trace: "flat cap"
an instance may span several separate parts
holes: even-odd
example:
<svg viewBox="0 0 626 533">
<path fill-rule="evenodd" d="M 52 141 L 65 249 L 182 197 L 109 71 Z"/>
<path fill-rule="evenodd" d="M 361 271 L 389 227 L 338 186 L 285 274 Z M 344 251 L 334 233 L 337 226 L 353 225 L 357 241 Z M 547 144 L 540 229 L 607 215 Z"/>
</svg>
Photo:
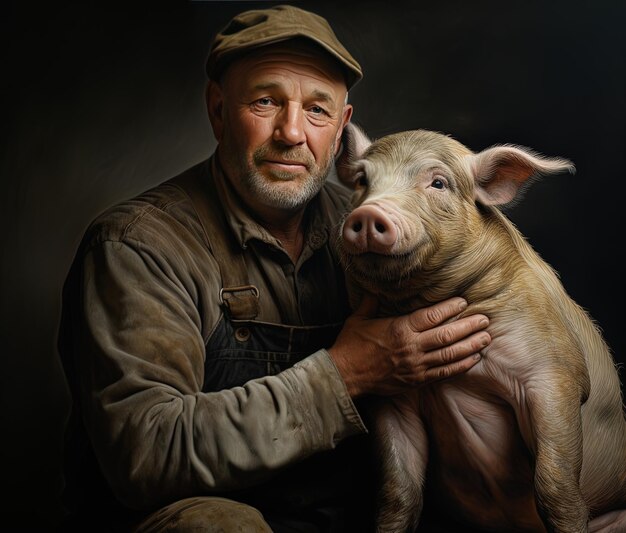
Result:
<svg viewBox="0 0 626 533">
<path fill-rule="evenodd" d="M 217 79 L 227 64 L 243 52 L 298 37 L 310 40 L 320 46 L 338 62 L 344 73 L 348 90 L 363 77 L 360 65 L 340 42 L 328 22 L 320 16 L 297 7 L 286 5 L 279 5 L 270 8 L 245 11 L 235 16 L 213 39 L 206 65 L 206 70 L 210 79 Z"/>
</svg>

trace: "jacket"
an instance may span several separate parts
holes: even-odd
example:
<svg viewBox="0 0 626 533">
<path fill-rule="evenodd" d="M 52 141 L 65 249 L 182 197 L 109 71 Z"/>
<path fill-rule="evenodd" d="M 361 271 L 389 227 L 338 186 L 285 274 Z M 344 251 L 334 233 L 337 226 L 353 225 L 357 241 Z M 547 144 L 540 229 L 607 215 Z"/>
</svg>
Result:
<svg viewBox="0 0 626 533">
<path fill-rule="evenodd" d="M 335 446 L 349 436 L 367 431 L 328 352 L 322 347 L 289 368 L 222 390 L 205 391 L 207 348 L 225 312 L 219 296 L 222 283 L 218 265 L 191 197 L 171 179 L 137 197 L 113 207 L 94 220 L 86 231 L 65 284 L 59 347 L 74 400 L 72 418 L 68 427 L 66 494 L 70 506 L 84 507 L 110 491 L 126 508 L 147 510 L 183 497 L 201 494 L 219 494 L 252 486 L 272 476 L 277 470 Z M 231 236 L 247 268 L 249 280 L 260 292 L 257 321 L 306 327 L 343 321 L 349 312 L 342 273 L 332 249 L 332 238 L 347 203 L 348 194 L 341 186 L 328 182 L 307 208 L 305 219 L 305 246 L 297 264 L 293 264 L 278 241 L 250 217 L 213 158 L 189 169 L 184 175 L 198 182 L 212 179 Z"/>
</svg>

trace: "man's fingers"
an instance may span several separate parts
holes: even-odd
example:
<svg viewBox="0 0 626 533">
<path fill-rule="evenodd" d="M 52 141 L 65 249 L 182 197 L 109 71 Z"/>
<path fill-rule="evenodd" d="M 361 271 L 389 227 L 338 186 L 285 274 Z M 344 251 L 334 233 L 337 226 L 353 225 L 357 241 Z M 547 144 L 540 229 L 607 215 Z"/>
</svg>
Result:
<svg viewBox="0 0 626 533">
<path fill-rule="evenodd" d="M 467 308 L 467 303 L 463 298 L 455 297 L 416 311 L 406 316 L 412 329 L 416 332 L 420 332 L 425 331 L 441 324 L 447 320 L 457 315 Z"/>
<path fill-rule="evenodd" d="M 452 345 L 440 349 L 434 350 L 424 355 L 423 364 L 426 365 L 421 382 L 430 382 L 449 378 L 463 373 L 467 371 L 477 363 L 481 359 L 480 350 L 484 348 L 491 342 L 491 338 L 488 333 L 483 331 L 475 334 Z"/>
<path fill-rule="evenodd" d="M 458 343 L 455 347 L 455 353 L 459 350 L 463 350 L 464 355 L 469 355 L 473 351 L 468 351 L 468 340 L 472 346 L 478 337 L 481 343 L 483 340 L 490 341 L 489 335 L 484 331 L 477 337 L 471 335 L 484 329 L 488 326 L 489 321 L 486 316 L 477 314 L 469 316 L 447 324 L 433 328 L 420 334 L 419 339 L 420 347 L 425 351 L 432 351 L 441 349 L 452 345 Z M 443 351 L 444 355 L 449 352 Z M 479 349 L 485 347 L 480 345 Z"/>
<path fill-rule="evenodd" d="M 481 358 L 479 353 L 475 353 L 470 356 L 462 359 L 453 363 L 432 367 L 425 370 L 423 378 L 419 381 L 425 383 L 446 379 L 466 372 L 476 364 Z"/>
<path fill-rule="evenodd" d="M 491 342 L 491 336 L 485 331 L 480 331 L 448 346 L 442 347 L 425 353 L 422 360 L 422 364 L 432 369 L 443 366 L 458 363 L 459 361 L 477 354 Z"/>
</svg>

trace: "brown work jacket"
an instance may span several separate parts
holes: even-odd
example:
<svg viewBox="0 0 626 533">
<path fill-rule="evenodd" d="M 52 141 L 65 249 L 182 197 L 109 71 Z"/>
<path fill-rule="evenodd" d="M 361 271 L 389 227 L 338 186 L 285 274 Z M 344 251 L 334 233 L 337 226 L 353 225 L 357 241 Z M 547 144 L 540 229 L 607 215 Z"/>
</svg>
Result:
<svg viewBox="0 0 626 533">
<path fill-rule="evenodd" d="M 211 346 L 224 321 L 235 325 L 230 330 L 238 343 L 251 337 L 245 318 L 230 320 L 223 278 L 230 262 L 244 265 L 256 299 L 253 323 L 292 326 L 296 332 L 311 326 L 341 324 L 349 312 L 342 273 L 332 249 L 332 238 L 347 203 L 348 192 L 339 185 L 327 183 L 305 212 L 305 248 L 295 265 L 277 240 L 251 218 L 212 157 L 183 174 L 105 212 L 88 227 L 66 281 L 59 346 L 74 399 L 72 418 L 68 428 L 66 498 L 84 509 L 110 491 L 117 502 L 130 509 L 149 510 L 188 496 L 235 493 L 263 483 L 281 470 L 319 452 L 333 449 L 348 436 L 367 432 L 337 370 L 324 347 L 282 365 L 268 364 L 264 377 L 207 387 L 211 377 Z M 209 243 L 212 221 L 203 220 L 194 195 L 210 194 L 209 210 L 221 211 L 230 248 Z M 213 192 L 202 193 L 205 184 L 214 183 Z"/>
</svg>

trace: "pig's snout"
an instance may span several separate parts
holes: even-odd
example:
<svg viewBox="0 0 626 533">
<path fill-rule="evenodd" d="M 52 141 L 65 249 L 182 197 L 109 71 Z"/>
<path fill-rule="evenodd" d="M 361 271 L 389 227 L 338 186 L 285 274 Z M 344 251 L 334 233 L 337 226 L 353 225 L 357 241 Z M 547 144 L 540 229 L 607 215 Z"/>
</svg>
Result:
<svg viewBox="0 0 626 533">
<path fill-rule="evenodd" d="M 365 205 L 357 208 L 348 216 L 344 223 L 342 234 L 345 248 L 350 253 L 357 254 L 369 252 L 384 254 L 390 254 L 393 246 L 397 242 L 398 234 L 396 226 L 390 218 L 379 208 L 373 205 Z"/>
</svg>

